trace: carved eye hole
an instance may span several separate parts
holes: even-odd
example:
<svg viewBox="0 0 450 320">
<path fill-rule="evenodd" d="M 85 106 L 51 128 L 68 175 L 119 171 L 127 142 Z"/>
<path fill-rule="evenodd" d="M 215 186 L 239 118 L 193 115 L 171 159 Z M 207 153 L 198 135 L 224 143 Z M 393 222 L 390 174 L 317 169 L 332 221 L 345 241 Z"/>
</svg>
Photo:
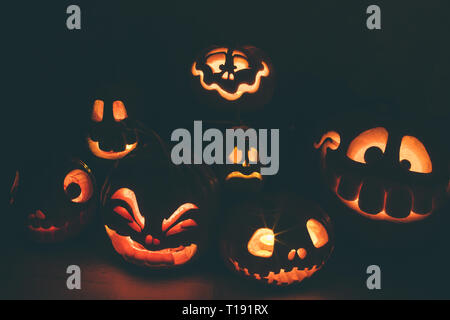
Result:
<svg viewBox="0 0 450 320">
<path fill-rule="evenodd" d="M 251 163 L 257 163 L 258 159 L 258 151 L 253 147 L 252 146 L 248 152 L 248 158 Z"/>
<path fill-rule="evenodd" d="M 95 122 L 101 122 L 103 118 L 104 108 L 104 102 L 101 100 L 95 100 L 92 111 L 91 119 Z"/>
<path fill-rule="evenodd" d="M 164 219 L 162 223 L 162 232 L 166 232 L 166 236 L 169 236 L 183 232 L 191 228 L 198 226 L 195 220 L 191 219 L 186 219 L 180 222 L 175 223 L 180 220 L 182 216 L 193 210 L 199 208 L 195 204 L 189 203 L 183 203 L 168 219 Z"/>
<path fill-rule="evenodd" d="M 314 247 L 319 248 L 323 246 L 328 243 L 328 234 L 324 226 L 318 221 L 314 219 L 309 219 L 306 224 L 307 229 L 311 240 L 314 246 Z"/>
<path fill-rule="evenodd" d="M 220 67 L 220 66 L 225 64 L 226 58 L 226 51 L 224 52 L 212 52 L 206 59 L 206 64 L 212 69 L 213 73 L 219 73 L 222 71 Z"/>
<path fill-rule="evenodd" d="M 118 100 L 113 102 L 113 116 L 116 122 L 122 121 L 128 117 L 126 109 L 122 101 Z"/>
<path fill-rule="evenodd" d="M 347 151 L 347 157 L 357 162 L 363 163 L 365 164 L 380 157 L 384 154 L 386 147 L 388 139 L 388 133 L 386 129 L 382 127 L 377 127 L 363 132 L 356 137 L 350 144 Z"/>
<path fill-rule="evenodd" d="M 241 162 L 243 154 L 241 150 L 240 150 L 236 147 L 234 147 L 233 151 L 229 154 L 228 158 L 230 162 L 236 164 Z"/>
<path fill-rule="evenodd" d="M 131 189 L 125 188 L 119 188 L 111 197 L 112 200 L 116 199 L 124 201 L 124 205 L 119 205 L 114 207 L 113 211 L 128 221 L 128 225 L 137 232 L 141 232 L 145 225 L 145 219 L 140 212 L 135 193 Z M 131 215 L 130 212 L 130 208 L 131 210 Z"/>
<path fill-rule="evenodd" d="M 399 154 L 399 159 L 400 163 L 407 167 L 411 171 L 421 173 L 432 173 L 432 163 L 429 155 L 423 143 L 416 138 L 412 136 L 404 136 L 401 142 Z"/>
<path fill-rule="evenodd" d="M 267 228 L 261 228 L 255 231 L 255 232 L 249 241 L 247 246 L 249 253 L 255 256 L 260 257 L 267 258 L 271 257 L 273 253 L 275 236 L 272 229 Z"/>
<path fill-rule="evenodd" d="M 247 59 L 242 56 L 238 55 L 234 55 L 236 56 L 233 56 L 233 63 L 235 67 L 234 71 L 236 72 L 244 69 L 248 69 L 249 67 L 249 65 Z"/>
<path fill-rule="evenodd" d="M 76 169 L 69 172 L 64 178 L 63 187 L 66 194 L 72 202 L 77 203 L 83 203 L 88 201 L 92 197 L 93 191 L 93 185 L 92 180 L 88 173 L 80 169 Z"/>
</svg>

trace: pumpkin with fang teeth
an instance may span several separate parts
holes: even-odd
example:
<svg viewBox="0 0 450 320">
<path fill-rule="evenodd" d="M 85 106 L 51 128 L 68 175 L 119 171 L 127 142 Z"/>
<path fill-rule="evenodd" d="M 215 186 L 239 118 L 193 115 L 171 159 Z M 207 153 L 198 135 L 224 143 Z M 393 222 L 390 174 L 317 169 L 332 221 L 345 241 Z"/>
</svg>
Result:
<svg viewBox="0 0 450 320">
<path fill-rule="evenodd" d="M 274 71 L 271 63 L 264 53 L 258 48 L 251 46 L 228 47 L 212 46 L 203 51 L 193 63 L 191 67 L 192 80 L 197 93 L 201 99 L 208 105 L 232 106 L 259 107 L 267 103 L 273 95 L 273 83 Z"/>
<path fill-rule="evenodd" d="M 378 125 L 374 124 L 368 127 L 353 125 L 339 129 L 327 131 L 314 143 L 314 147 L 320 151 L 322 173 L 332 191 L 342 203 L 355 212 L 368 219 L 399 223 L 407 223 L 426 219 L 440 206 L 444 198 L 449 180 L 447 169 L 439 155 L 437 145 L 430 139 L 425 139 L 413 130 L 406 128 L 401 129 L 398 125 Z"/>
<path fill-rule="evenodd" d="M 150 150 L 145 149 L 135 157 L 119 161 L 103 186 L 101 198 L 105 229 L 115 251 L 127 261 L 140 266 L 151 268 L 169 268 L 186 264 L 195 258 L 206 249 L 208 225 L 213 211 L 214 188 L 217 181 L 207 168 L 175 167 L 169 161 L 155 160 L 152 156 Z"/>
<path fill-rule="evenodd" d="M 50 156 L 27 165 L 17 171 L 11 191 L 10 201 L 17 216 L 23 221 L 19 223 L 25 226 L 25 231 L 33 240 L 44 243 L 59 242 L 77 235 L 89 225 L 93 219 L 97 203 L 97 189 L 94 177 L 88 165 L 77 158 L 61 154 Z"/>
<path fill-rule="evenodd" d="M 304 200 L 293 194 L 276 195 L 268 194 L 262 194 L 248 198 L 230 207 L 227 213 L 227 221 L 221 236 L 221 251 L 224 259 L 231 269 L 247 278 L 274 285 L 289 285 L 301 282 L 320 270 L 327 260 L 334 247 L 333 229 L 329 217 L 316 205 Z"/>
</svg>

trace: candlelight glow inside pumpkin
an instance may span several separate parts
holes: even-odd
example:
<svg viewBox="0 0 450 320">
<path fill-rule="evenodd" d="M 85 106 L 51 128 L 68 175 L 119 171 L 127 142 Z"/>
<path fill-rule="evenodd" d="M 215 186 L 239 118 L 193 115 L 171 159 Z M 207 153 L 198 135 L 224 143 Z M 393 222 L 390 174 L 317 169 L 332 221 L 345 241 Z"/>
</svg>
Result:
<svg viewBox="0 0 450 320">
<path fill-rule="evenodd" d="M 409 222 L 421 220 L 429 216 L 437 206 L 436 204 L 442 195 L 446 181 L 433 171 L 433 165 L 429 154 L 424 144 L 416 137 L 409 135 L 396 135 L 391 138 L 387 129 L 383 127 L 377 127 L 362 132 L 352 140 L 342 144 L 341 135 L 335 131 L 329 131 L 322 136 L 319 142 L 314 143 L 314 147 L 321 150 L 322 170 L 332 190 L 345 205 L 365 217 L 376 220 L 382 220 L 394 222 Z"/>
<path fill-rule="evenodd" d="M 92 122 L 91 129 L 87 139 L 88 146 L 90 150 L 96 157 L 109 160 L 115 160 L 123 158 L 135 149 L 138 143 L 136 133 L 131 123 L 128 118 L 127 110 L 123 102 L 119 100 L 113 101 L 112 108 L 105 110 L 105 108 L 103 100 L 95 100 L 92 110 L 91 118 Z"/>
<path fill-rule="evenodd" d="M 288 285 L 299 282 L 311 276 L 322 267 L 333 249 L 330 219 L 319 209 L 311 204 L 292 197 L 273 197 L 268 194 L 258 199 L 254 198 L 231 208 L 229 216 L 222 239 L 222 253 L 234 270 L 249 278 L 265 282 L 269 284 Z M 226 236 L 231 232 L 233 237 Z"/>
</svg>

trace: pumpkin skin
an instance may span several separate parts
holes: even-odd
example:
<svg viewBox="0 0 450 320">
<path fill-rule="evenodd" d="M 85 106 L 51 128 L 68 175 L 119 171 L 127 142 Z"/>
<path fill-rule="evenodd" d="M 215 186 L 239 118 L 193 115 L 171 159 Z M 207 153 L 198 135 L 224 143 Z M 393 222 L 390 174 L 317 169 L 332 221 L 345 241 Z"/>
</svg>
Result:
<svg viewBox="0 0 450 320">
<path fill-rule="evenodd" d="M 250 197 L 230 207 L 227 213 L 227 221 L 221 237 L 221 250 L 223 258 L 230 268 L 247 278 L 274 285 L 289 285 L 298 283 L 310 277 L 324 265 L 334 248 L 334 241 L 333 228 L 329 217 L 319 207 L 292 194 L 275 195 L 262 193 L 257 196 Z"/>
<path fill-rule="evenodd" d="M 168 161 L 161 161 L 160 157 L 155 158 L 150 149 L 146 148 L 134 157 L 119 161 L 103 186 L 101 198 L 103 217 L 106 231 L 115 251 L 127 261 L 136 265 L 148 268 L 169 268 L 178 267 L 195 260 L 207 247 L 208 226 L 214 212 L 214 190 L 217 180 L 213 175 L 206 174 L 199 168 L 175 167 Z"/>
<path fill-rule="evenodd" d="M 193 78 L 194 89 L 202 102 L 209 106 L 233 107 L 257 108 L 269 102 L 273 94 L 274 88 L 274 70 L 272 64 L 264 53 L 258 48 L 251 46 L 239 46 L 235 47 L 219 46 L 211 46 L 200 53 L 191 66 L 191 75 Z"/>
<path fill-rule="evenodd" d="M 321 169 L 327 183 L 332 191 L 342 203 L 353 211 L 366 218 L 379 221 L 399 223 L 408 223 L 425 219 L 438 209 L 445 198 L 446 188 L 449 182 L 449 175 L 443 160 L 439 156 L 437 143 L 425 135 L 418 135 L 416 130 L 405 128 L 382 121 L 375 120 L 370 125 L 364 124 L 343 124 L 340 129 L 328 130 L 314 143 L 314 147 L 320 151 Z"/>
<path fill-rule="evenodd" d="M 26 233 L 32 240 L 42 243 L 60 242 L 78 235 L 90 225 L 94 218 L 98 199 L 96 182 L 90 168 L 78 158 L 61 154 L 38 160 L 18 170 L 11 192 L 10 203 Z"/>
</svg>

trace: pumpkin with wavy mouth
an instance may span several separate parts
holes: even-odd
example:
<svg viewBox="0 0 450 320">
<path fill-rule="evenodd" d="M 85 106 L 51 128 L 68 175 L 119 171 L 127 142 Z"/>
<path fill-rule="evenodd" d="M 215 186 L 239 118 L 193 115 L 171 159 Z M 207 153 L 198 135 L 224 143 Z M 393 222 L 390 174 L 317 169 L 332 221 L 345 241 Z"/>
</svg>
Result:
<svg viewBox="0 0 450 320">
<path fill-rule="evenodd" d="M 275 285 L 289 285 L 301 282 L 310 277 L 322 268 L 334 248 L 334 239 L 332 226 L 329 217 L 316 205 L 300 198 L 294 194 L 279 195 L 265 194 L 259 194 L 234 205 L 230 207 L 227 213 L 227 222 L 221 236 L 223 258 L 232 270 L 249 279 Z"/>
<path fill-rule="evenodd" d="M 423 220 L 430 216 L 441 204 L 445 196 L 447 186 L 450 180 L 447 169 L 440 158 L 435 144 L 430 140 L 425 140 L 412 130 L 404 129 L 382 125 L 367 127 L 358 126 L 353 124 L 325 132 L 313 145 L 320 151 L 321 165 L 322 172 L 330 188 L 340 201 L 355 212 L 368 219 L 400 223 L 406 223 Z"/>
<path fill-rule="evenodd" d="M 206 174 L 197 168 L 175 167 L 170 163 L 168 158 L 166 163 L 159 158 L 157 163 L 153 157 L 150 150 L 145 149 L 135 157 L 120 161 L 117 166 L 107 180 L 102 191 L 102 208 L 106 232 L 115 251 L 127 261 L 140 266 L 151 268 L 169 268 L 183 265 L 195 259 L 207 246 L 207 235 L 209 220 L 212 213 L 213 186 L 217 183 L 215 178 Z"/>
<path fill-rule="evenodd" d="M 273 93 L 273 68 L 269 60 L 261 50 L 252 46 L 223 47 L 217 46 L 213 46 L 203 51 L 193 63 L 191 67 L 191 72 L 196 89 L 199 94 L 207 104 L 215 104 L 234 105 L 239 104 L 245 107 L 263 105 L 269 101 Z"/>
</svg>

